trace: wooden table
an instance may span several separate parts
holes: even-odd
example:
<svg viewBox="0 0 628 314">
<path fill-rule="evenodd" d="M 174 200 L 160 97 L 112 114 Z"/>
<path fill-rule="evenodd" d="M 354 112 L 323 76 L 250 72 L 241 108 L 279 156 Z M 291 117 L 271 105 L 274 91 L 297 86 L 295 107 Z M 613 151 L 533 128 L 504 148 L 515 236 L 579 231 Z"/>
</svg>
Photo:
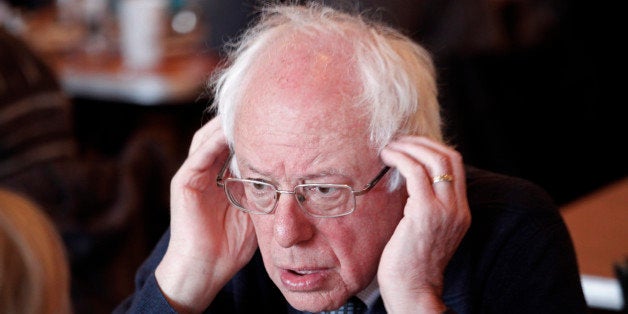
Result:
<svg viewBox="0 0 628 314">
<path fill-rule="evenodd" d="M 59 15 L 54 5 L 25 14 L 27 25 L 22 36 L 57 72 L 63 88 L 70 96 L 94 99 L 100 101 L 114 101 L 142 105 L 172 104 L 193 101 L 202 93 L 207 80 L 219 62 L 219 58 L 215 52 L 208 50 L 204 43 L 206 39 L 201 28 L 186 34 L 177 34 L 169 30 L 163 40 L 164 55 L 159 64 L 150 69 L 138 70 L 125 67 L 119 51 L 116 24 L 112 22 L 100 35 L 101 41 L 99 45 L 94 45 L 94 36 L 90 36 L 84 25 L 63 23 L 59 21 Z"/>
<path fill-rule="evenodd" d="M 561 210 L 562 214 L 572 236 L 583 281 L 583 287 L 588 304 L 592 307 L 614 310 L 621 310 L 625 302 L 622 295 L 622 290 L 614 272 L 614 264 L 624 261 L 628 256 L 628 177 L 626 177 L 582 198 L 564 206 Z"/>
<path fill-rule="evenodd" d="M 116 101 L 141 105 L 175 104 L 193 101 L 203 92 L 208 79 L 218 62 L 218 57 L 212 54 L 195 53 L 197 54 L 177 55 L 164 58 L 160 64 L 154 68 L 145 70 L 135 70 L 125 68 L 119 56 L 111 56 L 98 59 L 91 56 L 82 55 L 57 59 L 54 65 L 58 73 L 64 89 L 70 96 L 95 99 L 102 101 Z"/>
</svg>

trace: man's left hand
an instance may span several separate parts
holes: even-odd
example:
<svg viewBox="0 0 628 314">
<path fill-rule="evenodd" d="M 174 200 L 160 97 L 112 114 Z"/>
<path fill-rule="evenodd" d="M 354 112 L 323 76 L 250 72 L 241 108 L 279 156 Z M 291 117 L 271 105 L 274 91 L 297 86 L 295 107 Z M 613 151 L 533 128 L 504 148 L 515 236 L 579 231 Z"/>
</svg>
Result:
<svg viewBox="0 0 628 314">
<path fill-rule="evenodd" d="M 462 158 L 458 152 L 451 148 L 424 137 L 406 136 L 391 142 L 381 153 L 382 160 L 388 165 L 398 170 L 405 180 L 408 197 L 404 210 L 404 215 L 383 252 L 378 271 L 378 280 L 383 300 L 389 312 L 400 313 L 414 312 L 441 313 L 446 308 L 441 300 L 444 270 L 469 227 L 471 218 L 466 196 L 465 174 Z"/>
</svg>

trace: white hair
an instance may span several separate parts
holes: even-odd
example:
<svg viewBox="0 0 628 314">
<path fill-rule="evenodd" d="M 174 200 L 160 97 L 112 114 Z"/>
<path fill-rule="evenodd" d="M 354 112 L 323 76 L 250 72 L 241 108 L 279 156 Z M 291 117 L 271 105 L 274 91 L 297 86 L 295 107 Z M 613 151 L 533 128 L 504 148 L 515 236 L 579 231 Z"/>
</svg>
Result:
<svg viewBox="0 0 628 314">
<path fill-rule="evenodd" d="M 362 15 L 343 12 L 318 4 L 311 3 L 307 5 L 274 5 L 263 8 L 258 22 L 245 32 L 229 53 L 224 68 L 213 77 L 210 84 L 214 91 L 214 100 L 211 107 L 219 114 L 228 143 L 233 147 L 237 106 L 242 103 L 243 94 L 242 89 L 251 78 L 248 74 L 253 66 L 261 60 L 260 56 L 276 37 L 298 33 L 313 36 L 319 40 L 330 37 L 341 38 L 354 50 L 349 52 L 353 64 L 348 66 L 353 68 L 361 86 L 361 95 L 358 95 L 355 104 L 370 117 L 369 133 L 372 146 L 379 151 L 397 135 L 419 135 L 442 141 L 440 109 L 437 98 L 437 90 L 434 67 L 429 53 L 421 46 L 396 30 L 381 23 L 370 21 Z M 391 189 L 397 188 L 402 180 L 396 171 L 389 183 Z"/>
</svg>

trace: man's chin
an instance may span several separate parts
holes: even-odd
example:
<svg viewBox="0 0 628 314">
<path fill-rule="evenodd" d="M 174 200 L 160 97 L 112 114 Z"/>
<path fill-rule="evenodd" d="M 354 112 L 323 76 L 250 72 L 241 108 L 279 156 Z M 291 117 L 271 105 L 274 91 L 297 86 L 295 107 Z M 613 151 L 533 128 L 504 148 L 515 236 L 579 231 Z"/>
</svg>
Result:
<svg viewBox="0 0 628 314">
<path fill-rule="evenodd" d="M 324 293 L 316 292 L 311 292 L 307 293 L 299 292 L 298 293 L 292 292 L 287 292 L 283 292 L 285 298 L 292 307 L 300 311 L 317 312 L 329 310 L 334 310 L 338 308 L 343 305 L 345 301 L 338 298 L 330 298 L 330 296 L 325 296 Z"/>
</svg>

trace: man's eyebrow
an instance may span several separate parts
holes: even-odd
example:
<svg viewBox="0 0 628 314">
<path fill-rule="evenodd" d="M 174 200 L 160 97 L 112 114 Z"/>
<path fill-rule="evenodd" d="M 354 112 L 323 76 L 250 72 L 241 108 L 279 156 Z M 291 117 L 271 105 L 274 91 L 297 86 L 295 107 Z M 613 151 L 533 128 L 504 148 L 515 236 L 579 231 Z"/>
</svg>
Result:
<svg viewBox="0 0 628 314">
<path fill-rule="evenodd" d="M 328 168 L 313 174 L 309 174 L 301 176 L 296 179 L 303 180 L 308 180 L 312 179 L 319 178 L 334 176 L 338 176 L 347 178 L 350 177 L 343 172 L 336 168 Z M 263 171 L 245 162 L 244 168 L 253 173 L 260 176 L 267 178 L 275 179 L 271 172 Z"/>
<path fill-rule="evenodd" d="M 312 180 L 310 179 L 329 177 L 336 176 L 345 178 L 349 177 L 342 172 L 337 169 L 330 168 L 314 174 L 307 175 L 299 179 L 306 180 Z"/>
<path fill-rule="evenodd" d="M 244 168 L 251 172 L 259 175 L 265 177 L 271 177 L 271 174 L 268 172 L 262 171 L 254 167 L 247 163 L 246 162 L 243 166 L 243 168 Z"/>
</svg>

